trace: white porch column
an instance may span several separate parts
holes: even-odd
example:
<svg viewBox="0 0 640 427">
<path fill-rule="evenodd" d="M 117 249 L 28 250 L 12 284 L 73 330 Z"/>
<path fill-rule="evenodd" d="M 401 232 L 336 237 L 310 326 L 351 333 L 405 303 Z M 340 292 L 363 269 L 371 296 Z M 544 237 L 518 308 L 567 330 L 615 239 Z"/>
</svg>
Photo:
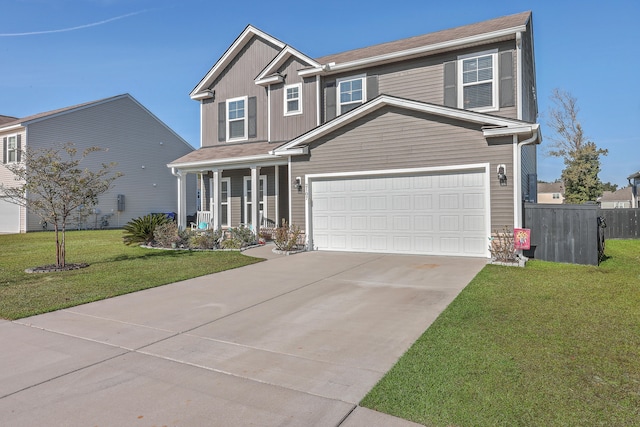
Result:
<svg viewBox="0 0 640 427">
<path fill-rule="evenodd" d="M 200 177 L 200 211 L 206 211 L 207 209 L 207 202 L 205 180 L 205 172 L 201 170 Z"/>
<path fill-rule="evenodd" d="M 177 210 L 177 215 L 178 227 L 182 230 L 186 228 L 186 173 L 178 170 L 173 173 L 177 178 L 178 205 Z"/>
<path fill-rule="evenodd" d="M 278 226 L 280 217 L 279 214 L 279 165 L 275 165 L 275 219 L 275 225 Z"/>
<path fill-rule="evenodd" d="M 213 176 L 211 180 L 211 186 L 212 202 L 211 206 L 212 216 L 212 222 L 215 230 L 221 229 L 221 208 L 220 201 L 221 203 L 220 180 L 220 176 L 222 172 L 218 169 L 212 169 Z"/>
<path fill-rule="evenodd" d="M 260 175 L 260 168 L 257 166 L 251 166 L 251 199 L 252 209 L 251 222 L 254 228 L 254 232 L 258 235 L 259 231 L 259 191 L 260 181 L 259 183 Z"/>
</svg>

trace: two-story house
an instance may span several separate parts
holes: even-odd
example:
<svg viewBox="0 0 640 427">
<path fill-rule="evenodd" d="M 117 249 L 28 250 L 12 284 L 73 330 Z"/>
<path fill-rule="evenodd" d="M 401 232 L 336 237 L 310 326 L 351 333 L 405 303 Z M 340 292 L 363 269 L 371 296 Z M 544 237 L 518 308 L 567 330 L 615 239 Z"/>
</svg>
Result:
<svg viewBox="0 0 640 427">
<path fill-rule="evenodd" d="M 124 94 L 36 114 L 20 118 L 0 116 L 0 185 L 8 187 L 16 186 L 21 184 L 6 166 L 20 163 L 22 150 L 37 150 L 57 147 L 70 142 L 81 152 L 89 147 L 98 146 L 105 150 L 93 153 L 80 163 L 82 167 L 99 168 L 102 163 L 117 162 L 114 170 L 125 174 L 114 182 L 110 190 L 99 196 L 97 205 L 92 207 L 90 215 L 82 217 L 80 212 L 71 216 L 69 227 L 88 228 L 105 227 L 121 227 L 132 219 L 154 212 L 164 213 L 177 211 L 176 188 L 176 179 L 166 167 L 167 162 L 194 151 L 193 147 L 129 94 Z M 47 225 L 42 223 L 39 217 L 27 209 L 2 199 L 2 193 L 0 189 L 0 233 L 21 233 L 46 229 Z M 196 207 L 196 181 L 194 175 L 184 182 L 186 192 L 183 209 L 193 212 Z"/>
<path fill-rule="evenodd" d="M 536 201 L 536 146 L 541 140 L 537 119 L 532 13 L 527 12 L 314 59 L 253 26 L 247 26 L 189 95 L 201 105 L 201 148 L 170 163 L 182 187 L 187 174 L 201 174 L 205 203 L 203 209 L 211 211 L 215 228 L 249 223 L 256 227 L 284 219 L 303 228 L 309 249 L 474 256 L 488 257 L 488 238 L 494 231 L 521 226 L 523 200 Z M 186 226 L 186 211 L 179 208 L 179 225 Z M 181 191 L 179 206 L 184 206 L 185 191 Z"/>
</svg>

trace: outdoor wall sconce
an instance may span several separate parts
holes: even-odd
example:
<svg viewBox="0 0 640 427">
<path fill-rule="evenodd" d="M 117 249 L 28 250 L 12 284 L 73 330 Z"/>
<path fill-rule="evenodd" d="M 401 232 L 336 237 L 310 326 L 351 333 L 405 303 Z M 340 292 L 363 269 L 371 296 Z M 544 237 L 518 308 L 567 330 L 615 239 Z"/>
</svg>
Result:
<svg viewBox="0 0 640 427">
<path fill-rule="evenodd" d="M 500 185 L 501 186 L 505 186 L 507 185 L 506 166 L 503 164 L 501 164 L 497 166 L 497 175 Z"/>
<path fill-rule="evenodd" d="M 302 182 L 301 177 L 296 177 L 294 183 L 294 188 L 297 189 L 298 192 L 301 192 L 302 190 Z"/>
</svg>

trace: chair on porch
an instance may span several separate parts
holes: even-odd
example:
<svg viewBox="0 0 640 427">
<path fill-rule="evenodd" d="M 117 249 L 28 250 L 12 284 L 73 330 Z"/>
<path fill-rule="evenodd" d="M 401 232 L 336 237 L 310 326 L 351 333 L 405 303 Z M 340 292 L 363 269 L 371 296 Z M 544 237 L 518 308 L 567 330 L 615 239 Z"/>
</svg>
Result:
<svg viewBox="0 0 640 427">
<path fill-rule="evenodd" d="M 198 230 L 203 231 L 212 228 L 211 220 L 212 222 L 212 212 L 208 211 L 198 211 L 196 215 L 196 221 L 190 223 L 191 230 Z"/>
</svg>

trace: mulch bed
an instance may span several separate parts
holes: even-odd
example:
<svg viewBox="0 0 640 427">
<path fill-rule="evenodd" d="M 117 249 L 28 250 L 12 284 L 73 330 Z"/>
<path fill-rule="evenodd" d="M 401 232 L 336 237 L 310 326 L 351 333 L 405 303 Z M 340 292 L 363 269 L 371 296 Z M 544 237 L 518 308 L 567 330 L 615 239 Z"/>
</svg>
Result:
<svg viewBox="0 0 640 427">
<path fill-rule="evenodd" d="M 67 264 L 63 267 L 58 267 L 55 265 L 48 265 L 37 267 L 29 268 L 24 271 L 27 273 L 45 273 L 66 271 L 75 270 L 88 267 L 90 265 L 86 263 L 79 263 L 75 264 Z"/>
</svg>

